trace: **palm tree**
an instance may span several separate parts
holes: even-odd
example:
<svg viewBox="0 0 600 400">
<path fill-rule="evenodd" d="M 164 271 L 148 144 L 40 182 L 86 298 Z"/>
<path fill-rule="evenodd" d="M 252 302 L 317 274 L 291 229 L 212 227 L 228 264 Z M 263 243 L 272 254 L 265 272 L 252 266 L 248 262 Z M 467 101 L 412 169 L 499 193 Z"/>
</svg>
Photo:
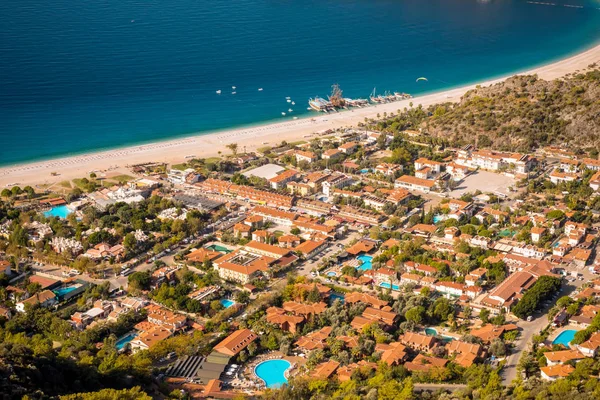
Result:
<svg viewBox="0 0 600 400">
<path fill-rule="evenodd" d="M 232 153 L 234 157 L 237 153 L 238 149 L 238 144 L 236 143 L 231 143 L 226 146 Z"/>
</svg>

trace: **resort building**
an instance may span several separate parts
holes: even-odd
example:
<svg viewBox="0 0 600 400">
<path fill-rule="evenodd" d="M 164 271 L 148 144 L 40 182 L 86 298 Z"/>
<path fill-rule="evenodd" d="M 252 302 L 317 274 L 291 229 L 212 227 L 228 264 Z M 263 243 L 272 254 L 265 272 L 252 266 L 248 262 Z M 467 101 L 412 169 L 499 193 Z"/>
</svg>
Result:
<svg viewBox="0 0 600 400">
<path fill-rule="evenodd" d="M 403 188 L 407 190 L 417 191 L 421 192 L 428 193 L 434 189 L 435 185 L 435 181 L 426 179 L 419 178 L 412 176 L 408 175 L 404 175 L 395 180 L 395 188 Z"/>
<path fill-rule="evenodd" d="M 231 334 L 226 338 L 215 346 L 213 350 L 222 354 L 233 356 L 237 355 L 241 351 L 258 338 L 258 336 L 249 329 L 241 329 L 236 331 Z"/>
</svg>

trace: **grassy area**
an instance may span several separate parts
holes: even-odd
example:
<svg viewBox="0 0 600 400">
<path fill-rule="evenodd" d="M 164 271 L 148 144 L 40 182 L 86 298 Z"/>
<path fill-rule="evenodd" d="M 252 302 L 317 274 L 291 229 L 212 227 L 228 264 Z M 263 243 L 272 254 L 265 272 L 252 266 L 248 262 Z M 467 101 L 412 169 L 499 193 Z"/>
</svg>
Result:
<svg viewBox="0 0 600 400">
<path fill-rule="evenodd" d="M 222 159 L 219 157 L 210 157 L 205 159 L 205 163 L 216 163 L 220 161 Z"/>
<path fill-rule="evenodd" d="M 187 164 L 186 163 L 182 163 L 180 164 L 174 164 L 170 167 L 173 169 L 180 170 L 182 171 L 188 168 Z"/>
<path fill-rule="evenodd" d="M 266 153 L 270 151 L 272 147 L 270 146 L 266 146 L 258 148 L 257 147 L 257 151 L 261 153 Z"/>
<path fill-rule="evenodd" d="M 124 174 L 123 174 L 112 177 L 108 178 L 108 179 L 122 183 L 120 184 L 126 183 L 134 179 L 134 177 Z"/>
<path fill-rule="evenodd" d="M 71 189 L 72 187 L 71 182 L 67 180 L 60 182 L 59 185 L 60 186 L 64 188 Z"/>
<path fill-rule="evenodd" d="M 82 181 L 82 178 L 76 178 L 72 180 L 73 184 L 77 187 L 83 190 L 85 185 Z"/>
</svg>

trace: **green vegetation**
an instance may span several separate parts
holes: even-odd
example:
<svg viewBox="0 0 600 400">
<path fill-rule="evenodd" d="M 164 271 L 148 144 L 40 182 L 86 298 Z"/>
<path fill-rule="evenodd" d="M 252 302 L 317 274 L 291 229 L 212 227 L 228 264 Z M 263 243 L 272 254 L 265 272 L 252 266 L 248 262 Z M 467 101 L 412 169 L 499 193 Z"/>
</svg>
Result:
<svg viewBox="0 0 600 400">
<path fill-rule="evenodd" d="M 548 276 L 541 276 L 532 287 L 528 290 L 526 292 L 518 303 L 511 310 L 516 316 L 523 319 L 533 314 L 534 311 L 538 308 L 541 303 L 549 298 L 560 290 L 561 283 L 559 278 Z"/>
</svg>

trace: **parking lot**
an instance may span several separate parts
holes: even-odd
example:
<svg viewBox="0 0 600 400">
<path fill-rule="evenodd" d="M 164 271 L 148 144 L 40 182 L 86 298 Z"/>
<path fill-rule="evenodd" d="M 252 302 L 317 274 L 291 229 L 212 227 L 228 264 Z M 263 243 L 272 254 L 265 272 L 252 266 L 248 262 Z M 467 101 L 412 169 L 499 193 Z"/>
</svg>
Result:
<svg viewBox="0 0 600 400">
<path fill-rule="evenodd" d="M 484 171 L 476 171 L 468 176 L 462 181 L 459 184 L 457 188 L 450 192 L 450 196 L 454 198 L 460 198 L 464 193 L 473 192 L 479 190 L 485 193 L 502 193 L 508 196 L 510 193 L 507 187 L 512 186 L 516 183 L 515 179 L 501 174 Z"/>
</svg>

